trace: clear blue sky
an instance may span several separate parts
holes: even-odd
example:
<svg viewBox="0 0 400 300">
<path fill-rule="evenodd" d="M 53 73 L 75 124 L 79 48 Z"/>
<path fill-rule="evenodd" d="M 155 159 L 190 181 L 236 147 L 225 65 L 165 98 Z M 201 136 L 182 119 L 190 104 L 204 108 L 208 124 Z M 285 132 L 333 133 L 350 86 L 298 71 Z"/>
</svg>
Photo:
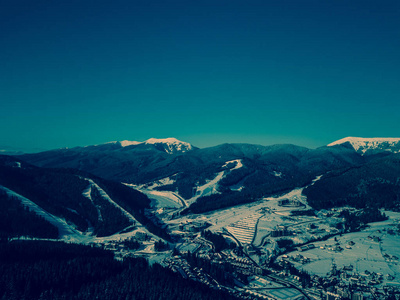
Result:
<svg viewBox="0 0 400 300">
<path fill-rule="evenodd" d="M 149 138 L 175 137 L 201 147 L 227 142 L 246 142 L 267 145 L 278 143 L 291 143 L 309 147 L 317 147 L 347 136 L 378 137 L 400 137 L 400 1 L 319 1 L 233 1 L 190 1 L 114 1 L 0 0 L 0 146 L 47 149 L 97 144 L 115 140 L 145 140 Z"/>
</svg>

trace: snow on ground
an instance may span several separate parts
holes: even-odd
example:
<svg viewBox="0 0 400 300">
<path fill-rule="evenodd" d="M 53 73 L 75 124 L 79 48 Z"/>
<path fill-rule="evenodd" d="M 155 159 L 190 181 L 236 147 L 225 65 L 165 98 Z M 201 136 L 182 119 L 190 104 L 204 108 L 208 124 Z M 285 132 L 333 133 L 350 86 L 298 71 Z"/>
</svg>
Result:
<svg viewBox="0 0 400 300">
<path fill-rule="evenodd" d="M 304 299 L 304 298 L 303 294 L 299 291 L 295 289 L 282 288 L 280 289 L 272 289 L 267 291 L 267 294 L 272 296 L 275 299 L 288 299 L 286 300 Z"/>
<path fill-rule="evenodd" d="M 243 219 L 235 222 L 227 226 L 226 225 L 226 230 L 234 236 L 235 236 L 237 240 L 239 240 L 241 244 L 251 244 L 255 233 L 256 225 L 258 221 L 258 219 L 263 215 L 259 213 L 255 213 L 255 214 L 250 215 Z"/>
<path fill-rule="evenodd" d="M 320 220 L 314 217 L 308 217 L 296 218 L 290 217 L 291 211 L 298 210 L 305 210 L 309 209 L 306 199 L 306 196 L 302 195 L 303 188 L 297 188 L 281 196 L 265 198 L 253 203 L 241 205 L 211 212 L 206 214 L 185 216 L 181 218 L 166 221 L 171 227 L 180 223 L 190 222 L 194 220 L 207 222 L 212 225 L 207 229 L 216 232 L 223 232 L 223 228 L 227 230 L 241 242 L 248 245 L 253 239 L 256 246 L 261 245 L 265 239 L 277 225 L 293 226 L 302 223 L 308 223 Z M 278 205 L 280 199 L 288 199 L 300 201 L 303 205 L 298 207 L 283 207 Z M 321 178 L 317 177 L 315 181 Z"/>
<path fill-rule="evenodd" d="M 174 184 L 175 180 L 170 177 L 166 177 L 166 178 L 161 179 L 155 182 L 154 183 L 154 184 L 152 188 L 154 188 L 158 186 L 161 186 Z"/>
<path fill-rule="evenodd" d="M 128 214 L 127 216 L 131 221 L 135 220 L 136 224 L 135 228 L 128 232 L 115 234 L 110 236 L 100 237 L 92 236 L 90 231 L 85 233 L 78 230 L 72 225 L 68 224 L 64 219 L 51 214 L 30 200 L 2 186 L 0 188 L 10 195 L 15 197 L 20 200 L 22 204 L 38 215 L 42 217 L 59 229 L 59 239 L 69 242 L 80 243 L 101 243 L 113 241 L 122 241 L 134 236 L 138 230 L 143 231 L 148 235 L 154 238 L 154 235 L 152 234 L 138 222 L 127 212 L 112 200 L 109 197 L 100 187 L 91 180 L 87 179 L 91 183 L 91 187 L 99 188 L 99 191 L 103 197 Z M 88 189 L 85 191 L 87 195 Z"/>
<path fill-rule="evenodd" d="M 186 206 L 186 204 L 185 200 L 176 193 L 175 192 L 167 191 L 162 191 L 150 190 L 142 189 L 141 192 L 147 195 L 149 199 L 153 200 L 152 206 L 154 207 L 163 208 L 179 208 L 185 206 Z"/>
<path fill-rule="evenodd" d="M 64 219 L 57 217 L 49 213 L 35 203 L 19 194 L 2 186 L 0 186 L 0 189 L 4 190 L 8 195 L 15 197 L 20 201 L 23 206 L 28 207 L 32 211 L 38 215 L 42 217 L 53 225 L 58 228 L 59 232 L 59 237 L 62 239 L 67 237 L 72 236 L 82 235 L 83 234 L 72 226 L 67 223 Z"/>
<path fill-rule="evenodd" d="M 121 211 L 132 223 L 133 224 L 134 224 L 138 223 L 136 219 L 127 211 L 111 199 L 107 193 L 99 186 L 92 180 L 86 178 L 86 180 L 90 182 L 91 186 L 97 189 L 102 197 L 110 203 Z"/>
<path fill-rule="evenodd" d="M 313 180 L 311 185 L 313 185 L 322 178 L 323 175 L 319 175 L 321 176 L 318 176 Z"/>
<path fill-rule="evenodd" d="M 140 142 L 134 141 L 124 140 L 122 141 L 120 141 L 121 146 L 124 147 L 135 145 L 138 145 L 142 143 Z"/>
<path fill-rule="evenodd" d="M 387 230 L 399 224 L 400 217 L 400 213 L 386 212 L 390 219 L 383 222 L 371 223 L 369 228 L 360 232 L 355 232 L 342 235 L 323 241 L 314 243 L 316 248 L 306 251 L 294 251 L 287 255 L 291 258 L 301 255 L 310 259 L 309 263 L 304 264 L 296 263 L 297 267 L 313 274 L 324 276 L 329 272 L 334 264 L 339 268 L 351 265 L 354 267 L 353 272 L 358 273 L 372 272 L 395 276 L 397 282 L 400 278 L 400 263 L 399 259 L 400 255 L 400 235 L 390 235 Z M 341 251 L 336 250 L 337 245 L 344 249 Z"/>
<path fill-rule="evenodd" d="M 214 179 L 209 181 L 205 184 L 196 188 L 196 195 L 187 201 L 189 205 L 195 202 L 198 198 L 218 193 L 218 184 L 219 182 L 227 173 L 239 168 L 243 167 L 242 161 L 241 159 L 237 159 L 235 160 L 225 162 L 225 164 L 221 167 L 227 167 L 229 164 L 236 163 L 234 167 L 228 170 L 223 171 L 218 173 Z M 241 190 L 243 188 L 238 186 L 237 190 Z"/>
<path fill-rule="evenodd" d="M 152 190 L 162 186 L 175 184 L 174 183 L 175 181 L 173 178 L 175 175 L 168 177 L 164 178 L 151 182 L 144 184 L 138 185 L 126 183 L 122 183 L 124 184 L 135 189 L 142 190 Z"/>
<path fill-rule="evenodd" d="M 243 167 L 242 161 L 240 158 L 235 160 L 228 161 L 221 167 L 226 167 L 231 164 L 235 164 L 235 166 L 223 171 L 217 173 L 214 179 L 207 181 L 204 185 L 196 187 L 196 194 L 191 198 L 187 200 L 183 199 L 177 192 L 167 191 L 157 191 L 156 188 L 159 187 L 172 184 L 175 182 L 174 175 L 169 177 L 164 178 L 156 181 L 140 185 L 137 185 L 125 183 L 125 185 L 138 190 L 142 192 L 147 195 L 151 199 L 155 201 L 151 204 L 159 208 L 179 208 L 184 206 L 188 206 L 196 201 L 198 198 L 218 193 L 218 186 L 219 182 L 227 173 L 239 168 Z M 240 190 L 244 187 L 241 185 L 234 190 Z"/>
<path fill-rule="evenodd" d="M 234 168 L 229 169 L 232 171 L 236 169 L 238 169 L 242 167 L 243 167 L 242 161 L 241 159 L 238 159 L 234 160 L 228 161 L 221 167 L 226 167 L 230 164 L 232 163 L 236 163 Z"/>
<path fill-rule="evenodd" d="M 175 138 L 169 138 L 163 139 L 151 138 L 143 142 L 125 140 L 121 141 L 113 141 L 105 144 L 115 144 L 119 143 L 122 147 L 133 146 L 131 145 L 150 144 L 164 144 L 168 147 L 167 152 L 168 153 L 173 153 L 174 148 L 178 150 L 183 152 L 188 151 L 193 149 L 193 146 L 189 143 L 180 141 Z"/>
<path fill-rule="evenodd" d="M 306 196 L 302 195 L 302 192 L 304 188 L 297 188 L 291 191 L 286 194 L 281 195 L 276 197 L 268 197 L 264 199 L 268 200 L 275 201 L 283 199 L 288 199 L 301 200 L 305 200 L 306 198 Z"/>
<path fill-rule="evenodd" d="M 386 144 L 390 147 L 394 147 L 400 143 L 400 138 L 368 138 L 352 137 L 348 137 L 339 140 L 332 143 L 328 144 L 328 147 L 337 145 L 342 144 L 348 142 L 352 145 L 355 150 L 355 151 L 359 151 L 360 149 L 363 154 L 369 150 L 372 149 L 379 149 L 379 148 L 382 144 Z"/>
<path fill-rule="evenodd" d="M 197 187 L 195 196 L 187 200 L 188 205 L 189 205 L 195 202 L 198 198 L 218 193 L 218 182 L 223 178 L 225 171 L 223 171 L 218 173 L 216 177 L 212 180 L 208 181 L 206 184 Z"/>
<path fill-rule="evenodd" d="M 90 200 L 95 207 L 97 211 L 99 221 L 103 221 L 103 219 L 99 206 L 95 204 L 92 198 L 91 199 L 92 184 L 90 183 L 87 189 L 83 191 L 82 195 L 85 197 Z"/>
<path fill-rule="evenodd" d="M 157 187 L 174 184 L 175 180 L 171 176 L 152 182 L 142 185 L 136 185 L 132 184 L 124 183 L 125 185 L 138 190 L 143 193 L 147 195 L 150 200 L 152 200 L 151 206 L 161 209 L 168 208 L 178 208 L 185 207 L 188 205 L 184 199 L 176 192 L 170 191 L 160 191 L 156 190 Z"/>
</svg>

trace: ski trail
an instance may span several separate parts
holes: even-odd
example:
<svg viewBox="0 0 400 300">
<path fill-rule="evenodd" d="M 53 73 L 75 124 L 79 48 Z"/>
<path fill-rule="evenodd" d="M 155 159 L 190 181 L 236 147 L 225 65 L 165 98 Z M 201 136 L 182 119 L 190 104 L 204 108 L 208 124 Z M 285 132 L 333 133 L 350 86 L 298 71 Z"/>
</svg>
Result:
<svg viewBox="0 0 400 300">
<path fill-rule="evenodd" d="M 218 182 L 223 178 L 225 171 L 223 171 L 218 173 L 216 177 L 212 180 L 201 186 L 197 187 L 196 194 L 195 196 L 187 200 L 187 203 L 191 204 L 195 202 L 198 198 L 205 196 L 207 196 L 218 193 L 217 189 L 218 187 Z"/>
<path fill-rule="evenodd" d="M 59 238 L 64 239 L 69 236 L 74 236 L 81 235 L 81 233 L 70 225 L 63 219 L 55 216 L 49 213 L 35 203 L 19 194 L 5 187 L 1 186 L 0 185 L 0 189 L 3 189 L 8 195 L 16 197 L 20 201 L 23 206 L 27 207 L 38 215 L 42 217 L 53 225 L 58 228 L 59 234 Z"/>
<path fill-rule="evenodd" d="M 91 193 L 93 184 L 91 182 L 88 187 L 82 194 L 85 197 L 90 200 L 95 208 L 96 208 L 98 216 L 98 221 L 102 222 L 103 220 L 103 219 L 99 206 L 95 204 L 91 196 Z M 86 178 L 85 180 L 87 180 Z"/>
<path fill-rule="evenodd" d="M 98 185 L 91 179 L 85 178 L 86 180 L 90 182 L 91 186 L 97 189 L 102 197 L 110 203 L 117 208 L 122 211 L 122 213 L 133 223 L 131 224 L 136 224 L 138 223 L 136 219 L 127 211 L 111 199 L 107 193 Z"/>
</svg>

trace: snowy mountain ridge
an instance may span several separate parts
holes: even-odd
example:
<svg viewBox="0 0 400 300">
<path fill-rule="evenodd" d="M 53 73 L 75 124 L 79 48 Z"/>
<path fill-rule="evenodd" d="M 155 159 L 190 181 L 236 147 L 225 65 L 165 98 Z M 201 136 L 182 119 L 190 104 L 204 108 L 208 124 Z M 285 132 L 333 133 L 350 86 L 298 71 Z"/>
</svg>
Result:
<svg viewBox="0 0 400 300">
<path fill-rule="evenodd" d="M 339 145 L 346 143 L 350 143 L 356 152 L 363 154 L 366 154 L 367 152 L 388 151 L 395 153 L 400 153 L 400 138 L 371 138 L 351 137 L 347 137 L 342 139 L 329 144 L 328 143 L 328 147 Z"/>
<path fill-rule="evenodd" d="M 181 153 L 193 150 L 193 146 L 189 143 L 181 141 L 175 138 L 167 138 L 163 139 L 151 138 L 143 142 L 125 140 L 121 141 L 114 141 L 109 143 L 118 144 L 118 143 L 123 147 L 133 146 L 140 145 L 150 145 L 161 146 L 165 149 L 163 150 L 169 154 L 172 154 L 177 152 L 181 152 Z"/>
</svg>

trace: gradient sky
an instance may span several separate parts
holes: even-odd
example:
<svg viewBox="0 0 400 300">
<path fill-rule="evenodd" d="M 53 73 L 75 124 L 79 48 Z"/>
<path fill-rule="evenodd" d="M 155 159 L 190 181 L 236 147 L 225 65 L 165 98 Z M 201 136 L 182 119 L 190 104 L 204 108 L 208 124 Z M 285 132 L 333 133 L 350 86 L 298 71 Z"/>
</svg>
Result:
<svg viewBox="0 0 400 300">
<path fill-rule="evenodd" d="M 172 1 L 108 1 L 0 0 L 0 146 L 27 150 L 82 146 L 124 139 L 142 141 L 152 137 L 158 138 L 175 137 L 201 147 L 211 146 L 226 142 L 244 142 L 261 144 L 290 143 L 315 148 L 347 136 L 376 137 L 400 137 L 400 1 L 319 1 L 236 1 L 232 0 Z"/>
</svg>

